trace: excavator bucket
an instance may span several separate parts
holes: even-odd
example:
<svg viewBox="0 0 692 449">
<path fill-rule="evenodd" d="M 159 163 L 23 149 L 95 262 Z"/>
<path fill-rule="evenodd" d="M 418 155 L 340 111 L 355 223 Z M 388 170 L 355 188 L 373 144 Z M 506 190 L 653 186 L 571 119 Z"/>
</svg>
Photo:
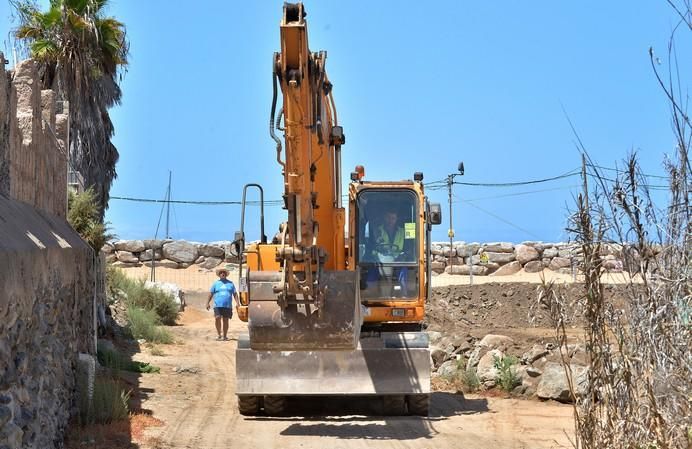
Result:
<svg viewBox="0 0 692 449">
<path fill-rule="evenodd" d="M 250 301 L 248 326 L 250 347 L 254 350 L 288 351 L 305 350 L 336 350 L 353 349 L 357 348 L 362 321 L 357 272 L 348 271 L 331 271 L 323 272 L 320 279 L 320 286 L 325 288 L 326 295 L 323 308 L 319 312 L 304 304 L 293 304 L 284 309 L 279 307 L 274 286 L 281 286 L 281 272 L 249 272 L 248 280 Z"/>
<path fill-rule="evenodd" d="M 236 358 L 236 391 L 239 396 L 296 396 L 303 395 L 312 396 L 357 395 L 374 396 L 411 395 L 427 395 L 430 391 L 430 359 L 427 333 L 421 332 L 383 333 L 377 336 L 363 336 L 355 350 L 321 350 L 287 351 L 252 350 L 247 334 L 239 336 Z"/>
</svg>

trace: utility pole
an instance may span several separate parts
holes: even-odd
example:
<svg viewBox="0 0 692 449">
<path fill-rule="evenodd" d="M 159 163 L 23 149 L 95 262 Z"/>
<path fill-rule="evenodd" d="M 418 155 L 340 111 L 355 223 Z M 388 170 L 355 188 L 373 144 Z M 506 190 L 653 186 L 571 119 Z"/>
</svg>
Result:
<svg viewBox="0 0 692 449">
<path fill-rule="evenodd" d="M 170 210 L 171 192 L 171 177 L 172 173 L 169 169 L 169 179 L 168 183 L 166 209 L 167 207 L 166 218 L 166 238 L 170 240 L 169 225 Z"/>
<path fill-rule="evenodd" d="M 452 187 L 454 183 L 454 176 L 464 176 L 464 165 L 461 161 L 458 166 L 458 173 L 453 173 L 448 175 L 447 180 L 448 191 L 449 209 L 449 226 L 448 235 L 450 240 L 449 259 L 450 274 L 452 274 L 454 251 L 453 240 L 455 235 L 453 227 L 452 206 Z"/>
<path fill-rule="evenodd" d="M 449 260 L 450 274 L 452 274 L 453 260 L 453 255 L 454 251 L 453 242 L 454 234 L 452 212 L 452 196 L 453 174 L 449 174 L 447 180 L 448 191 L 449 207 L 449 225 L 448 236 L 450 240 Z"/>
</svg>

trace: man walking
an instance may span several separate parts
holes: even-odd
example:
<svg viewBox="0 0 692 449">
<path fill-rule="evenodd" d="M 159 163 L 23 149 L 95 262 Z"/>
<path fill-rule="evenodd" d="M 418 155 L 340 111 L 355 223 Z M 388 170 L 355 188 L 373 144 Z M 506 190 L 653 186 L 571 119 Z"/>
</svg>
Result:
<svg viewBox="0 0 692 449">
<path fill-rule="evenodd" d="M 227 279 L 229 273 L 227 268 L 223 267 L 219 267 L 216 271 L 217 276 L 219 276 L 219 280 L 215 281 L 211 287 L 206 309 L 210 310 L 212 298 L 214 302 L 215 327 L 218 335 L 217 340 L 228 341 L 227 332 L 228 334 L 229 321 L 232 317 L 231 298 L 233 298 L 237 307 L 239 304 L 238 296 L 233 282 Z"/>
</svg>

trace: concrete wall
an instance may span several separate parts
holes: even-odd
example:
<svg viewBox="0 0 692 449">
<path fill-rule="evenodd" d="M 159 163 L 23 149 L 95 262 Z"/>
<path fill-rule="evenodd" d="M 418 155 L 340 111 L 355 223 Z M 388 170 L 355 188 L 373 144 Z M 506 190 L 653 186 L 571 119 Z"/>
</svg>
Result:
<svg viewBox="0 0 692 449">
<path fill-rule="evenodd" d="M 28 448 L 43 449 L 61 447 L 64 431 L 75 408 L 75 377 L 80 353 L 94 354 L 94 269 L 92 252 L 66 222 L 66 165 L 64 155 L 59 152 L 50 127 L 56 126 L 53 93 L 41 90 L 34 64 L 30 61 L 20 64 L 15 73 L 6 71 L 0 56 L 0 448 Z"/>
</svg>

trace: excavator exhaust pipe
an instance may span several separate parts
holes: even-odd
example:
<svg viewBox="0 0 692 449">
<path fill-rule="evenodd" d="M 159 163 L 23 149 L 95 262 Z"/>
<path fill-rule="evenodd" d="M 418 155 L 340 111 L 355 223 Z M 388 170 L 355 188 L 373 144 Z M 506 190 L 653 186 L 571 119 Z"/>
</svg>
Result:
<svg viewBox="0 0 692 449">
<path fill-rule="evenodd" d="M 250 300 L 248 326 L 251 350 L 287 351 L 328 349 L 333 350 L 355 349 L 358 344 L 362 321 L 357 272 L 347 271 L 326 271 L 321 273 L 320 287 L 324 287 L 325 293 L 324 303 L 320 312 L 304 304 L 289 304 L 284 310 L 279 306 L 276 286 L 281 284 L 282 272 L 248 272 L 248 284 Z"/>
</svg>

